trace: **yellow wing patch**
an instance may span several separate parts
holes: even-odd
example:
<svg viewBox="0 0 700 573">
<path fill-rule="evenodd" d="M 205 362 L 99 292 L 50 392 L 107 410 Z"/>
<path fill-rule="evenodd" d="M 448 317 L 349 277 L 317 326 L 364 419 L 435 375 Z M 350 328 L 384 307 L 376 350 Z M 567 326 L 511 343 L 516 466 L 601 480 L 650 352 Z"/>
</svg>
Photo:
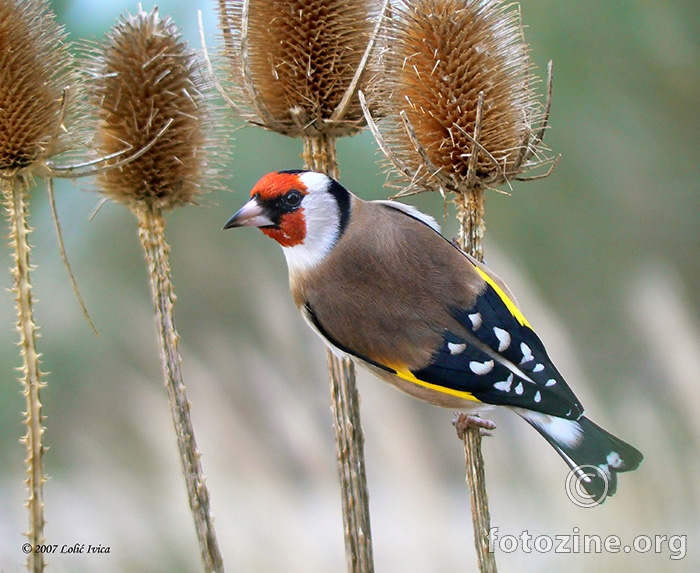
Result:
<svg viewBox="0 0 700 573">
<path fill-rule="evenodd" d="M 414 384 L 445 394 L 476 402 L 480 402 L 482 401 L 473 396 L 473 394 L 469 392 L 457 390 L 434 384 L 418 379 L 415 375 L 408 370 L 393 368 L 397 376 Z"/>
<path fill-rule="evenodd" d="M 492 287 L 504 303 L 512 315 L 517 319 L 520 324 L 529 328 L 532 330 L 532 328 L 528 321 L 510 298 L 506 294 L 503 290 L 487 273 L 477 266 L 475 268 L 486 282 Z"/>
</svg>

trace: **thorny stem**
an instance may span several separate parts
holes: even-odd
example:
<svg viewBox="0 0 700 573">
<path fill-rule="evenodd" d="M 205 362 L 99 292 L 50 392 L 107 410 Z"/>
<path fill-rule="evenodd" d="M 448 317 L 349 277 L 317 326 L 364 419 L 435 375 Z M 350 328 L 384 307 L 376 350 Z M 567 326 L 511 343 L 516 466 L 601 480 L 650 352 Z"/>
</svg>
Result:
<svg viewBox="0 0 700 573">
<path fill-rule="evenodd" d="M 364 438 L 360 422 L 359 395 L 357 390 L 354 363 L 347 358 L 339 358 L 328 348 L 327 356 L 331 387 L 331 396 L 339 474 L 342 492 L 342 506 L 345 534 L 346 559 L 349 573 L 370 573 L 374 571 L 369 508 L 369 499 L 364 460 Z"/>
<path fill-rule="evenodd" d="M 370 573 L 374 571 L 369 508 L 369 498 L 364 459 L 364 438 L 360 419 L 359 394 L 357 389 L 354 363 L 349 358 L 339 358 L 328 348 L 327 356 L 330 379 L 332 406 L 339 476 L 341 485 L 341 494 L 345 536 L 345 546 L 348 571 L 352 573 Z M 339 173 L 336 154 L 335 137 L 327 134 L 320 134 L 303 138 L 304 148 L 303 158 L 307 168 L 323 172 L 336 179 Z"/>
<path fill-rule="evenodd" d="M 13 285 L 18 316 L 17 329 L 21 335 L 19 344 L 23 361 L 22 372 L 23 395 L 26 399 L 25 423 L 27 427 L 27 433 L 22 439 L 26 447 L 27 454 L 26 463 L 28 476 L 26 481 L 29 495 L 27 502 L 29 513 L 30 529 L 26 535 L 32 548 L 44 543 L 44 516 L 43 485 L 46 480 L 43 470 L 43 455 L 46 450 L 42 443 L 44 430 L 41 410 L 40 391 L 46 384 L 41 381 L 40 356 L 36 349 L 37 327 L 33 319 L 33 298 L 29 272 L 32 268 L 29 262 L 30 247 L 28 239 L 31 229 L 27 223 L 29 182 L 26 177 L 18 176 L 9 181 L 2 181 L 3 198 L 10 226 L 10 243 L 14 254 Z M 28 554 L 27 568 L 34 573 L 44 571 L 44 554 L 32 552 Z"/>
<path fill-rule="evenodd" d="M 490 517 L 481 444 L 482 438 L 480 428 L 471 426 L 463 434 L 466 470 L 466 480 L 469 486 L 474 538 L 480 573 L 496 573 L 497 569 L 494 552 L 489 552 Z M 483 240 L 485 228 L 484 217 L 485 196 L 483 187 L 477 184 L 465 192 L 457 195 L 458 219 L 460 226 L 458 241 L 461 249 L 483 262 Z"/>
<path fill-rule="evenodd" d="M 214 528 L 210 507 L 209 493 L 205 483 L 190 413 L 190 405 L 186 395 L 178 346 L 179 335 L 174 324 L 173 307 L 176 298 L 172 283 L 168 256 L 170 248 L 166 242 L 164 233 L 165 221 L 159 208 L 140 203 L 135 209 L 139 224 L 139 237 L 144 249 L 149 269 L 159 337 L 161 344 L 162 366 L 178 443 L 178 447 L 185 476 L 190 507 L 193 515 L 203 563 L 207 573 L 225 571 Z"/>
<path fill-rule="evenodd" d="M 466 479 L 469 485 L 473 527 L 474 531 L 474 538 L 480 573 L 497 573 L 495 557 L 494 553 L 489 551 L 490 517 L 487 492 L 485 484 L 484 463 L 481 446 L 482 438 L 480 428 L 476 427 L 468 427 L 464 434 L 464 444 L 466 467 Z"/>
<path fill-rule="evenodd" d="M 320 133 L 316 136 L 303 136 L 303 160 L 306 167 L 311 170 L 324 173 L 337 180 L 339 177 L 339 171 L 336 150 L 336 136 Z"/>
<path fill-rule="evenodd" d="M 460 248 L 476 258 L 480 261 L 483 261 L 483 240 L 485 232 L 484 212 L 485 196 L 484 188 L 478 185 L 462 193 L 457 194 L 455 200 L 458 209 L 457 216 L 459 224 L 459 231 L 458 240 Z"/>
</svg>

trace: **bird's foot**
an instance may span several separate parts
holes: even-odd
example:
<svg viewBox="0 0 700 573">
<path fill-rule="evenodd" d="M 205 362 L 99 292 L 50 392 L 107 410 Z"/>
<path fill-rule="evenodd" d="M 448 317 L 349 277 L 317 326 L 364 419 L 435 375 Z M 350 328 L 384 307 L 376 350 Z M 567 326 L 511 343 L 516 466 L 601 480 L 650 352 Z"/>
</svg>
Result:
<svg viewBox="0 0 700 573">
<path fill-rule="evenodd" d="M 456 419 L 451 420 L 456 429 L 458 438 L 463 440 L 467 430 L 471 427 L 478 428 L 482 436 L 492 436 L 491 430 L 495 429 L 496 425 L 492 421 L 480 418 L 478 415 L 471 416 L 464 413 L 455 412 Z"/>
</svg>

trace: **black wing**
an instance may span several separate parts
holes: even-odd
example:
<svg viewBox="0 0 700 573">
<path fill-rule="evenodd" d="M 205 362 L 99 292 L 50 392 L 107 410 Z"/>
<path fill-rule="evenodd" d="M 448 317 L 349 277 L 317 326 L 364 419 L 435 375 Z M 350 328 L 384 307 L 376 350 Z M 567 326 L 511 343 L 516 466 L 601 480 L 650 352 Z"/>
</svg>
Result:
<svg viewBox="0 0 700 573">
<path fill-rule="evenodd" d="M 465 392 L 471 394 L 476 400 L 490 404 L 519 407 L 569 419 L 578 419 L 583 413 L 582 406 L 548 356 L 544 346 L 525 318 L 505 292 L 481 268 L 476 267 L 486 282 L 486 286 L 471 309 L 453 309 L 452 314 L 467 332 L 466 336 L 445 330 L 442 344 L 427 367 L 410 373 L 419 381 L 440 388 L 447 393 Z"/>
</svg>

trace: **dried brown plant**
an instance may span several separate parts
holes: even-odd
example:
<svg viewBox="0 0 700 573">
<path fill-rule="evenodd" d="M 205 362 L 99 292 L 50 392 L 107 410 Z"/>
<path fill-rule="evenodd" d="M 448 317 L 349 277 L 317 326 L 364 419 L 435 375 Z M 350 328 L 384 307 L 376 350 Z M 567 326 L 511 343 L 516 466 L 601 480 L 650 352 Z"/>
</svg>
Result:
<svg viewBox="0 0 700 573">
<path fill-rule="evenodd" d="M 496 0 L 398 0 L 392 4 L 392 16 L 386 23 L 385 77 L 373 86 L 372 98 L 377 102 L 380 120 L 375 122 L 362 93 L 358 94 L 368 125 L 389 162 L 394 176 L 406 186 L 396 196 L 403 196 L 423 191 L 439 191 L 444 197 L 449 191 L 455 194 L 460 226 L 459 247 L 483 261 L 484 212 L 485 189 L 509 183 L 536 166 L 550 165 L 550 172 L 556 161 L 545 157 L 542 143 L 548 119 L 551 91 L 551 63 L 547 85 L 547 100 L 544 106 L 540 105 L 532 86 L 532 72 L 517 5 Z M 481 571 L 496 572 L 495 556 L 488 551 L 490 523 L 479 428 L 462 426 L 465 415 L 459 415 L 457 432 L 464 444 L 474 529 L 474 538 Z"/>
<path fill-rule="evenodd" d="M 539 154 L 549 109 L 540 105 L 532 86 L 532 70 L 523 36 L 518 6 L 498 0 L 400 0 L 393 5 L 392 19 L 387 20 L 388 49 L 385 55 L 386 75 L 374 94 L 383 119 L 372 127 L 397 173 L 414 184 L 398 195 L 427 190 L 461 193 L 476 186 L 493 187 L 506 183 L 537 166 L 552 162 Z"/>
<path fill-rule="evenodd" d="M 334 136 L 353 135 L 364 125 L 364 118 L 355 91 L 371 79 L 372 73 L 368 71 L 369 56 L 375 43 L 377 17 L 381 9 L 379 3 L 374 1 L 349 2 L 342 0 L 297 0 L 280 2 L 272 0 L 219 0 L 220 23 L 224 40 L 224 55 L 228 64 L 227 68 L 233 89 L 231 96 L 244 118 L 257 125 L 294 137 L 321 133 Z"/>
<path fill-rule="evenodd" d="M 305 168 L 326 173 L 335 179 L 339 178 L 336 148 L 337 137 L 356 134 L 364 125 L 363 112 L 358 99 L 359 87 L 367 89 L 375 78 L 380 23 L 389 4 L 388 0 L 369 0 L 350 2 L 343 0 L 218 0 L 220 24 L 224 42 L 223 53 L 231 89 L 227 91 L 220 87 L 220 92 L 238 114 L 252 124 L 289 136 L 302 138 Z M 349 571 L 373 572 L 373 565 L 368 494 L 364 461 L 363 439 L 354 366 L 350 360 L 337 358 L 329 349 L 328 354 L 332 405 L 344 519 L 346 555 Z"/>
<path fill-rule="evenodd" d="M 71 67 L 72 60 L 63 28 L 56 22 L 47 2 L 42 0 L 10 0 L 0 3 L 0 172 L 4 178 L 18 172 L 27 173 L 40 162 L 70 148 L 76 131 L 61 129 L 65 120 L 64 113 L 68 106 L 64 104 L 67 87 L 76 85 L 76 76 Z"/>
<path fill-rule="evenodd" d="M 7 0 L 0 3 L 0 177 L 1 197 L 10 225 L 9 238 L 14 261 L 12 290 L 16 300 L 23 391 L 26 401 L 24 420 L 27 430 L 22 440 L 26 447 L 29 524 L 28 539 L 32 549 L 44 543 L 44 506 L 43 485 L 46 480 L 43 467 L 43 456 L 46 450 L 43 441 L 44 427 L 40 392 L 45 385 L 40 368 L 40 354 L 37 349 L 38 327 L 34 320 L 33 304 L 35 300 L 32 292 L 29 236 L 32 230 L 27 223 L 29 191 L 35 176 L 48 174 L 51 158 L 77 144 L 80 138 L 67 113 L 69 99 L 76 87 L 77 77 L 70 66 L 72 62 L 63 28 L 56 21 L 47 1 L 41 0 Z M 44 554 L 29 551 L 27 564 L 29 571 L 44 571 Z"/>
<path fill-rule="evenodd" d="M 98 176 L 98 184 L 102 191 L 112 199 L 130 207 L 141 202 L 166 211 L 178 206 L 194 203 L 201 192 L 202 181 L 209 173 L 209 154 L 206 149 L 207 133 L 203 126 L 208 111 L 204 104 L 203 81 L 197 57 L 180 38 L 176 25 L 170 19 L 160 20 L 155 11 L 149 14 L 141 12 L 118 23 L 101 46 L 90 71 L 93 78 L 93 99 L 98 103 L 100 124 L 95 143 L 101 154 L 110 156 L 124 149 L 144 149 L 155 138 L 159 138 L 144 154 L 123 166 L 105 171 Z"/>
<path fill-rule="evenodd" d="M 175 297 L 168 256 L 170 248 L 165 239 L 165 221 L 163 213 L 179 206 L 195 203 L 202 190 L 202 181 L 213 184 L 212 162 L 220 152 L 219 145 L 209 136 L 213 110 L 204 92 L 205 87 L 196 53 L 188 48 L 172 20 L 160 18 L 156 10 L 146 14 L 140 9 L 136 16 L 127 15 L 115 26 L 104 41 L 92 49 L 90 70 L 92 99 L 98 109 L 99 123 L 95 146 L 107 157 L 122 149 L 141 150 L 140 154 L 129 162 L 103 172 L 98 177 L 98 186 L 106 196 L 127 206 L 138 217 L 139 235 L 149 268 L 165 383 L 168 393 L 189 500 L 195 523 L 203 564 L 206 571 L 224 571 L 211 515 L 209 495 L 204 479 L 183 378 L 178 344 L 179 338 L 172 313 Z"/>
</svg>

